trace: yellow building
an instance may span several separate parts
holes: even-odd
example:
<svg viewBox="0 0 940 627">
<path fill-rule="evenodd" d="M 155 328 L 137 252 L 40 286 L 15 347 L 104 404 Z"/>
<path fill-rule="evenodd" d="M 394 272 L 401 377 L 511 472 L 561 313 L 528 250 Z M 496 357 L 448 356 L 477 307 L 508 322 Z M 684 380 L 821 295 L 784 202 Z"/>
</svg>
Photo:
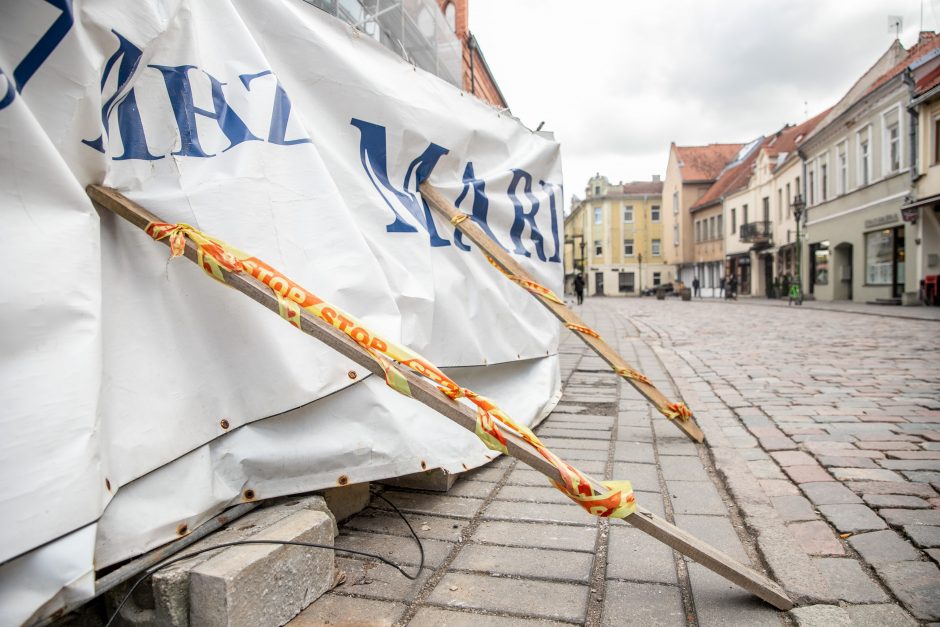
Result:
<svg viewBox="0 0 940 627">
<path fill-rule="evenodd" d="M 565 261 L 566 291 L 572 292 L 573 279 L 577 272 L 585 273 L 585 295 L 638 295 L 642 290 L 673 281 L 673 276 L 663 257 L 662 183 L 657 175 L 650 181 L 610 184 L 607 178 L 598 174 L 589 181 L 584 200 L 575 199 L 572 203 L 574 208 L 565 220 Z"/>
</svg>

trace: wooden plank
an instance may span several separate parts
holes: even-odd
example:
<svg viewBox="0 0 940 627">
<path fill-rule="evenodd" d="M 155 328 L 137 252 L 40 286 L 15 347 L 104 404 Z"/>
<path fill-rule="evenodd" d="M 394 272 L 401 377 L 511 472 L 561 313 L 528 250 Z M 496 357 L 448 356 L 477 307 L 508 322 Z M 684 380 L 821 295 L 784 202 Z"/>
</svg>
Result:
<svg viewBox="0 0 940 627">
<path fill-rule="evenodd" d="M 780 586 L 754 570 L 738 563 L 723 553 L 638 506 L 637 513 L 623 520 L 645 532 L 782 610 L 789 610 L 793 604 Z M 475 431 L 476 409 L 446 397 L 433 382 L 403 368 L 402 373 L 407 380 L 415 400 L 433 409 L 471 432 Z M 345 334 L 304 310 L 301 310 L 301 330 L 328 345 L 377 376 L 385 377 L 381 367 L 354 341 Z M 160 218 L 134 203 L 115 190 L 94 185 L 87 188 L 88 194 L 96 204 L 123 217 L 142 230 L 152 221 L 161 222 Z M 512 433 L 504 431 L 510 454 L 554 481 L 562 481 L 559 471 L 540 455 L 534 447 Z M 231 273 L 222 268 L 226 284 L 243 293 L 273 312 L 278 313 L 278 304 L 275 294 L 264 284 L 248 275 Z M 197 246 L 187 238 L 184 255 L 195 263 L 197 258 Z M 598 481 L 588 478 L 597 491 L 607 491 Z"/>
<path fill-rule="evenodd" d="M 510 275 L 530 281 L 535 281 L 504 249 L 495 242 L 472 220 L 465 219 L 457 224 L 457 228 Z M 635 370 L 603 339 L 575 332 L 580 338 L 616 372 L 623 368 Z M 431 208 L 450 221 L 463 214 L 435 188 L 425 181 L 420 186 L 420 192 Z M 581 326 L 587 326 L 566 304 L 559 303 L 533 292 L 529 292 L 563 323 Z M 656 407 L 664 407 L 671 402 L 653 384 L 624 377 L 635 389 Z M 676 419 L 670 421 L 692 440 L 699 442 L 704 441 L 704 435 L 693 419 L 687 421 Z"/>
</svg>

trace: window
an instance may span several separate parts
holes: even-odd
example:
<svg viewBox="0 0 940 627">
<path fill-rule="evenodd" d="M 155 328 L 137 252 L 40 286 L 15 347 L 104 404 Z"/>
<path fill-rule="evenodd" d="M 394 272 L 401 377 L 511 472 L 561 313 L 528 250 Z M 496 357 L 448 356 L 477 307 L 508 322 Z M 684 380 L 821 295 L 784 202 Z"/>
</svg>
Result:
<svg viewBox="0 0 940 627">
<path fill-rule="evenodd" d="M 661 272 L 653 272 L 653 286 L 657 286 L 661 285 Z"/>
<path fill-rule="evenodd" d="M 815 243 L 810 245 L 811 279 L 815 285 L 828 285 L 829 281 L 829 241 Z"/>
<path fill-rule="evenodd" d="M 594 190 L 594 194 L 595 196 L 599 196 L 601 194 L 601 190 L 600 186 L 595 186 Z"/>
<path fill-rule="evenodd" d="M 933 164 L 940 164 L 940 117 L 935 117 L 933 120 Z"/>
<path fill-rule="evenodd" d="M 786 202 L 787 206 L 789 206 L 791 202 L 792 197 L 791 194 L 791 188 L 790 183 L 786 183 Z"/>
<path fill-rule="evenodd" d="M 709 218 L 709 223 L 708 234 L 710 240 L 716 238 L 715 231 L 715 220 L 714 216 Z"/>
<path fill-rule="evenodd" d="M 679 245 L 679 228 L 678 224 L 674 224 L 673 227 L 673 235 L 674 247 L 678 247 Z"/>
<path fill-rule="evenodd" d="M 896 122 L 887 129 L 888 159 L 888 172 L 897 172 L 900 168 L 900 142 L 899 125 Z"/>
<path fill-rule="evenodd" d="M 892 285 L 893 279 L 894 239 L 892 229 L 887 229 L 865 234 L 865 282 L 869 285 Z"/>
<path fill-rule="evenodd" d="M 594 207 L 594 223 L 598 225 L 602 224 L 603 218 L 603 212 L 602 207 Z"/>
<path fill-rule="evenodd" d="M 871 126 L 861 130 L 857 133 L 857 139 L 858 153 L 857 157 L 858 165 L 858 187 L 869 185 L 871 179 L 871 157 L 870 153 L 871 137 Z"/>
<path fill-rule="evenodd" d="M 807 204 L 811 205 L 814 203 L 815 195 L 815 173 L 813 169 L 809 169 L 807 173 L 808 175 L 808 190 L 807 188 L 808 196 Z"/>
<path fill-rule="evenodd" d="M 762 204 L 763 222 L 770 222 L 770 204 L 769 197 L 762 197 Z"/>
<path fill-rule="evenodd" d="M 624 240 L 624 256 L 634 256 L 634 240 L 630 239 L 626 239 L 628 240 Z"/>
<path fill-rule="evenodd" d="M 633 215 L 633 206 L 628 205 L 623 207 L 623 219 L 624 223 L 633 223 L 634 220 Z"/>
<path fill-rule="evenodd" d="M 702 238 L 701 235 L 701 222 L 696 220 L 695 225 L 695 240 L 696 242 L 700 242 Z"/>
<path fill-rule="evenodd" d="M 836 194 L 845 194 L 848 190 L 847 148 L 846 143 L 843 141 L 837 148 L 837 185 Z"/>
<path fill-rule="evenodd" d="M 795 185 L 796 193 L 798 194 L 802 194 L 801 181 L 799 176 L 795 177 Z"/>
<path fill-rule="evenodd" d="M 716 223 L 717 225 L 716 238 L 721 239 L 724 233 L 723 222 L 723 215 L 719 214 L 716 218 L 717 222 Z"/>
<path fill-rule="evenodd" d="M 661 240 L 657 239 L 653 239 L 651 242 L 651 252 L 653 256 L 661 256 Z"/>
<path fill-rule="evenodd" d="M 679 198 L 678 191 L 677 191 L 673 193 L 673 214 L 675 215 L 679 213 Z"/>
<path fill-rule="evenodd" d="M 595 240 L 594 242 L 595 256 L 601 256 L 603 253 L 602 244 L 601 240 Z"/>
<path fill-rule="evenodd" d="M 778 187 L 778 222 L 782 221 L 783 217 L 783 190 Z"/>
<path fill-rule="evenodd" d="M 730 232 L 733 236 L 736 232 L 737 228 L 736 209 L 732 208 L 731 211 L 731 227 Z"/>
<path fill-rule="evenodd" d="M 651 222 L 655 223 L 659 223 L 661 219 L 660 216 L 660 205 L 652 205 L 650 213 Z"/>
<path fill-rule="evenodd" d="M 747 224 L 748 222 L 748 206 L 749 205 L 745 204 L 742 207 L 742 225 Z"/>
<path fill-rule="evenodd" d="M 820 165 L 820 198 L 821 202 L 825 202 L 828 198 L 828 165 L 824 160 Z"/>
<path fill-rule="evenodd" d="M 619 272 L 618 280 L 620 293 L 633 293 L 635 290 L 635 276 L 633 272 Z"/>
</svg>

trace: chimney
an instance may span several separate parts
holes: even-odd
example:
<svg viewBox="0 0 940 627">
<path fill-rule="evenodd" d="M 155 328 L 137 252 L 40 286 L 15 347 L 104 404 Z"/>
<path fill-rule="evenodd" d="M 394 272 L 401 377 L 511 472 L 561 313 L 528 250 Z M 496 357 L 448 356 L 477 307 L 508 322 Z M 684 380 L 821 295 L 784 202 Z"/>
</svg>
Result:
<svg viewBox="0 0 940 627">
<path fill-rule="evenodd" d="M 652 177 L 653 183 L 657 183 L 661 181 L 660 175 L 656 174 L 652 175 Z"/>
</svg>

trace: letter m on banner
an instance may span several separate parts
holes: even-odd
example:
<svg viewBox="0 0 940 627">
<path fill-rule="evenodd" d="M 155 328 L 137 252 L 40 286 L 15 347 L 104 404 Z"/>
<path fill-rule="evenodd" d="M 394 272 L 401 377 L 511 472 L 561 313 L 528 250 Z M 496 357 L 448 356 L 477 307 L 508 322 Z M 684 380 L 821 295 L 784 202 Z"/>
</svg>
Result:
<svg viewBox="0 0 940 627">
<path fill-rule="evenodd" d="M 429 144 L 422 154 L 412 160 L 407 169 L 401 187 L 397 187 L 388 179 L 387 156 L 386 127 L 353 118 L 350 123 L 360 131 L 360 156 L 363 167 L 373 185 L 394 215 L 394 220 L 386 226 L 387 232 L 417 232 L 417 228 L 403 218 L 396 206 L 402 207 L 413 217 L 416 222 L 429 233 L 431 247 L 449 246 L 450 242 L 439 235 L 428 206 L 415 192 L 409 191 L 409 187 L 417 190 L 419 185 L 427 179 L 441 157 L 449 152 L 446 148 L 433 143 Z"/>
</svg>

